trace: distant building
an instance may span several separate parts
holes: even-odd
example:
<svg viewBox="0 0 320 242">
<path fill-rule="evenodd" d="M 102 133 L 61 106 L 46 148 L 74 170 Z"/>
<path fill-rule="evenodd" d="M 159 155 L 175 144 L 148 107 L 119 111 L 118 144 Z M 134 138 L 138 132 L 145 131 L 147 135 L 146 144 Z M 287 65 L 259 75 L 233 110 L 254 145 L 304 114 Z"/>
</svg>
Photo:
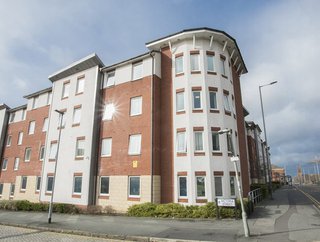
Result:
<svg viewBox="0 0 320 242">
<path fill-rule="evenodd" d="M 275 166 L 277 165 L 272 165 L 272 181 L 275 182 L 279 182 L 284 183 L 286 182 L 285 178 L 286 179 L 285 169 L 281 167 Z"/>
</svg>

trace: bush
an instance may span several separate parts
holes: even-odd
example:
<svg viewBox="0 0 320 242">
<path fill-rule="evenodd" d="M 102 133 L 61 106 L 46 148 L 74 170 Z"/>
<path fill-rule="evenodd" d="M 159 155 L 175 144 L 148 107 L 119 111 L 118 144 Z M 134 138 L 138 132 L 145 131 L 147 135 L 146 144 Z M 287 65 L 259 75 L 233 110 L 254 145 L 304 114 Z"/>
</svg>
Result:
<svg viewBox="0 0 320 242">
<path fill-rule="evenodd" d="M 15 204 L 16 210 L 21 211 L 28 211 L 33 210 L 33 203 L 30 202 L 26 200 L 17 200 L 19 201 L 15 201 Z"/>
<path fill-rule="evenodd" d="M 155 212 L 156 206 L 155 204 L 148 202 L 150 203 L 146 203 L 133 205 L 132 206 L 128 208 L 127 214 L 130 216 L 141 217 L 153 217 L 155 216 Z"/>
</svg>

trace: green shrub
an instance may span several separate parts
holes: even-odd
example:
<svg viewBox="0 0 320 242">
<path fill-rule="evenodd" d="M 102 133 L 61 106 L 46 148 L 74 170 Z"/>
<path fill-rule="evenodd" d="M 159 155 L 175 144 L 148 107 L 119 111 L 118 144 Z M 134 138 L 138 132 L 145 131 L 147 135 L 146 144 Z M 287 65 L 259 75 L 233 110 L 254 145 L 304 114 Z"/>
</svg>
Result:
<svg viewBox="0 0 320 242">
<path fill-rule="evenodd" d="M 79 210 L 75 205 L 71 204 L 58 203 L 54 203 L 53 206 L 53 212 L 63 213 L 67 213 L 71 214 L 75 213 L 79 213 Z"/>
<path fill-rule="evenodd" d="M 28 211 L 32 210 L 33 206 L 32 206 L 33 204 L 27 200 L 18 200 L 14 202 L 16 203 L 15 204 L 16 210 L 21 211 Z"/>
<path fill-rule="evenodd" d="M 169 203 L 167 204 L 158 204 L 155 209 L 155 215 L 158 217 L 173 217 L 182 218 L 186 217 L 186 209 L 184 205 L 173 203 Z"/>
<path fill-rule="evenodd" d="M 156 205 L 152 203 L 148 202 L 147 203 L 132 205 L 132 206 L 128 208 L 127 214 L 130 216 L 141 217 L 154 217 L 155 215 L 155 213 Z"/>
</svg>

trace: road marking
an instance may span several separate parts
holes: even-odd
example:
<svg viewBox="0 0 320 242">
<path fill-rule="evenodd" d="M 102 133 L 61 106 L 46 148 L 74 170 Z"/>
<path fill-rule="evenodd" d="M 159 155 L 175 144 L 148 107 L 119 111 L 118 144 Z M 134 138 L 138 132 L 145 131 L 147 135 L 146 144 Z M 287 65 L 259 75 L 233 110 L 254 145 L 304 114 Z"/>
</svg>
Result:
<svg viewBox="0 0 320 242">
<path fill-rule="evenodd" d="M 318 212 L 319 212 L 320 208 L 320 202 L 312 196 L 309 194 L 296 187 L 295 188 L 302 193 L 313 202 L 315 207 L 316 207 Z"/>
</svg>

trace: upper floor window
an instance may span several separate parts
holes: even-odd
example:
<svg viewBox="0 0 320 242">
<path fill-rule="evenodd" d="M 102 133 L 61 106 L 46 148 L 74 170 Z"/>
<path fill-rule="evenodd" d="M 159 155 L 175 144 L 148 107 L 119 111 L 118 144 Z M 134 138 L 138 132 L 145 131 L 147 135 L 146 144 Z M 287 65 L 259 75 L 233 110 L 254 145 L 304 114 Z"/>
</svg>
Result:
<svg viewBox="0 0 320 242">
<path fill-rule="evenodd" d="M 37 96 L 33 98 L 32 105 L 32 109 L 34 109 L 38 108 L 38 106 L 39 96 Z"/>
<path fill-rule="evenodd" d="M 48 130 L 48 118 L 45 118 L 43 122 L 43 126 L 42 130 L 43 132 L 47 132 Z"/>
<path fill-rule="evenodd" d="M 176 148 L 178 153 L 183 153 L 187 152 L 187 148 L 186 135 L 185 131 L 181 132 L 177 132 L 177 143 Z"/>
<path fill-rule="evenodd" d="M 212 150 L 215 151 L 219 151 L 220 149 L 219 139 L 219 135 L 218 132 L 212 132 Z"/>
<path fill-rule="evenodd" d="M 134 64 L 133 63 L 132 69 L 133 67 L 132 74 L 132 79 L 135 80 L 139 79 L 143 77 L 143 63 L 142 61 Z"/>
<path fill-rule="evenodd" d="M 44 160 L 44 155 L 45 147 L 43 144 L 40 148 L 39 155 L 39 160 L 42 161 Z"/>
<path fill-rule="evenodd" d="M 102 139 L 101 152 L 101 156 L 109 157 L 111 156 L 112 146 L 112 138 L 104 138 L 106 139 Z"/>
<path fill-rule="evenodd" d="M 113 116 L 113 115 L 115 111 L 114 105 L 111 103 L 107 104 L 106 103 L 104 110 L 103 120 L 112 120 Z"/>
<path fill-rule="evenodd" d="M 23 132 L 19 132 L 18 137 L 18 143 L 16 144 L 21 145 L 23 141 Z"/>
<path fill-rule="evenodd" d="M 191 53 L 190 56 L 190 66 L 191 72 L 200 71 L 200 56 L 198 52 L 196 53 Z"/>
<path fill-rule="evenodd" d="M 67 98 L 69 96 L 70 82 L 66 82 L 63 84 L 62 95 L 62 99 L 65 98 Z"/>
<path fill-rule="evenodd" d="M 134 97 L 130 99 L 130 116 L 134 116 L 142 114 L 142 96 L 137 96 L 139 97 Z"/>
<path fill-rule="evenodd" d="M 109 87 L 115 85 L 115 71 L 111 71 L 104 74 L 104 81 L 103 88 Z"/>
<path fill-rule="evenodd" d="M 129 138 L 129 150 L 128 154 L 131 155 L 139 155 L 141 152 L 141 134 L 133 134 L 135 135 L 130 135 Z"/>
<path fill-rule="evenodd" d="M 214 54 L 208 54 L 207 52 L 207 71 L 209 72 L 213 72 L 217 71 L 215 69 L 215 58 Z"/>
<path fill-rule="evenodd" d="M 2 170 L 7 170 L 8 159 L 3 159 L 2 168 Z"/>
<path fill-rule="evenodd" d="M 216 92 L 211 91 L 209 92 L 210 104 L 210 109 L 217 109 L 217 103 Z"/>
<path fill-rule="evenodd" d="M 229 133 L 227 133 L 227 148 L 229 153 L 232 153 L 233 152 L 232 135 Z"/>
<path fill-rule="evenodd" d="M 50 146 L 49 158 L 50 160 L 54 160 L 56 159 L 57 149 L 57 142 L 55 141 L 51 143 Z"/>
<path fill-rule="evenodd" d="M 10 114 L 9 122 L 11 123 L 14 122 L 15 116 L 15 112 L 13 112 L 11 113 Z"/>
<path fill-rule="evenodd" d="M 193 96 L 193 109 L 200 109 L 202 108 L 201 99 L 201 91 L 194 91 L 192 92 Z"/>
<path fill-rule="evenodd" d="M 14 163 L 14 169 L 13 167 L 14 171 L 17 171 L 19 168 L 20 159 L 19 158 L 15 158 Z"/>
<path fill-rule="evenodd" d="M 176 112 L 180 112 L 185 110 L 184 95 L 184 91 L 180 92 L 177 92 L 176 95 Z"/>
<path fill-rule="evenodd" d="M 47 103 L 46 101 L 47 105 L 49 105 L 51 104 L 52 96 L 52 92 L 49 92 L 47 95 Z"/>
<path fill-rule="evenodd" d="M 180 56 L 176 56 L 175 59 L 175 74 L 179 74 L 183 73 L 183 55 L 178 55 Z"/>
<path fill-rule="evenodd" d="M 29 162 L 31 158 L 31 148 L 29 147 L 25 149 L 25 153 L 24 160 L 25 162 Z"/>
<path fill-rule="evenodd" d="M 10 134 L 7 138 L 6 146 L 11 146 L 12 138 L 12 137 Z"/>
<path fill-rule="evenodd" d="M 85 149 L 85 141 L 84 137 L 79 137 L 78 139 L 77 137 L 76 146 L 76 157 L 79 158 L 84 157 Z"/>
<path fill-rule="evenodd" d="M 26 109 L 22 109 L 22 120 L 25 120 L 26 118 Z"/>
<path fill-rule="evenodd" d="M 221 74 L 225 76 L 226 76 L 226 69 L 225 64 L 226 66 L 226 60 L 224 56 L 220 56 L 220 60 Z"/>
<path fill-rule="evenodd" d="M 79 77 L 77 80 L 76 93 L 76 94 L 80 94 L 84 92 L 85 79 L 84 75 L 83 77 Z"/>
<path fill-rule="evenodd" d="M 195 139 L 195 152 L 203 151 L 204 150 L 203 143 L 203 132 L 201 131 L 197 131 L 194 133 L 195 137 L 194 135 Z"/>
<path fill-rule="evenodd" d="M 29 135 L 34 134 L 35 130 L 35 121 L 31 121 L 30 123 L 29 121 L 29 126 L 28 133 Z"/>
<path fill-rule="evenodd" d="M 73 125 L 75 125 L 80 124 L 81 116 L 81 106 L 76 106 L 78 107 L 74 107 L 73 120 Z"/>
<path fill-rule="evenodd" d="M 224 94 L 224 107 L 225 111 L 231 112 L 231 109 L 229 101 L 229 95 L 225 93 Z"/>
</svg>

